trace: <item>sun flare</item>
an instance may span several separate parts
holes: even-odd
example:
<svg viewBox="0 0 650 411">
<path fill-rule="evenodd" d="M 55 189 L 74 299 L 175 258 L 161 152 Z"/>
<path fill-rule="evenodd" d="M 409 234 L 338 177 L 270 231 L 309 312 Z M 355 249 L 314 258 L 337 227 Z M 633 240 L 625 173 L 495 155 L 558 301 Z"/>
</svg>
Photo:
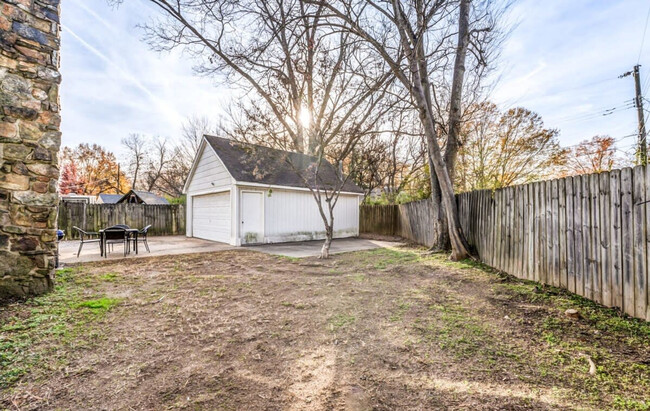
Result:
<svg viewBox="0 0 650 411">
<path fill-rule="evenodd" d="M 303 106 L 300 111 L 298 117 L 298 119 L 300 123 L 303 127 L 309 127 L 311 122 L 311 114 L 308 108 Z"/>
</svg>

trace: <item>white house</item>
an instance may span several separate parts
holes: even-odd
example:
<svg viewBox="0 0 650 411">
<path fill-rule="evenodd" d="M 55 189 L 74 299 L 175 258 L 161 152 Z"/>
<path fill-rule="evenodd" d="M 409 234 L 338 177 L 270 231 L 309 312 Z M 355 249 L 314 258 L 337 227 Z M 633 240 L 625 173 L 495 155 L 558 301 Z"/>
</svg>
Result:
<svg viewBox="0 0 650 411">
<path fill-rule="evenodd" d="M 321 163 L 317 174 L 313 172 L 316 162 L 315 157 L 238 142 L 214 136 L 204 136 L 184 187 L 187 200 L 186 236 L 224 242 L 234 245 L 312 240 L 325 238 L 324 225 L 315 200 L 307 185 L 329 189 L 336 186 L 338 179 L 336 171 L 328 162 Z M 364 192 L 352 182 L 345 181 L 334 210 L 334 238 L 355 236 L 359 235 L 359 206 Z"/>
</svg>

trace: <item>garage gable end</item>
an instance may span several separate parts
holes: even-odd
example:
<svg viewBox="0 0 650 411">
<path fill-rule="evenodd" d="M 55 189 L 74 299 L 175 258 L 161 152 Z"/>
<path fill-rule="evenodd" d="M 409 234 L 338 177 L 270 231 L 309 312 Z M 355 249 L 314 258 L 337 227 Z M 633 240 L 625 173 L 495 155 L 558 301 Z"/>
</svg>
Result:
<svg viewBox="0 0 650 411">
<path fill-rule="evenodd" d="M 213 191 L 220 188 L 228 187 L 232 184 L 233 180 L 232 176 L 214 150 L 203 140 L 196 156 L 185 186 L 184 192 L 188 194 Z"/>
</svg>

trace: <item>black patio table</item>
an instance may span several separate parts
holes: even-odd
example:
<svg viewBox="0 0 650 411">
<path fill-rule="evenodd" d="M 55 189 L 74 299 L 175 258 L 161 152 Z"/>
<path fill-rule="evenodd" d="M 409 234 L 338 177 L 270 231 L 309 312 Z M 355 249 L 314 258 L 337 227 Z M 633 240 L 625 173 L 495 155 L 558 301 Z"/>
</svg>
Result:
<svg viewBox="0 0 650 411">
<path fill-rule="evenodd" d="M 106 230 L 111 230 L 122 229 L 127 233 L 129 237 L 129 241 L 126 242 L 126 244 L 129 244 L 128 249 L 129 254 L 130 252 L 130 240 L 135 239 L 134 244 L 135 242 L 134 248 L 136 256 L 138 254 L 137 237 L 138 239 L 139 230 L 136 228 L 131 228 L 126 225 L 115 225 L 105 229 L 101 229 L 98 231 L 100 239 L 100 256 L 104 256 L 104 243 L 106 240 Z"/>
</svg>

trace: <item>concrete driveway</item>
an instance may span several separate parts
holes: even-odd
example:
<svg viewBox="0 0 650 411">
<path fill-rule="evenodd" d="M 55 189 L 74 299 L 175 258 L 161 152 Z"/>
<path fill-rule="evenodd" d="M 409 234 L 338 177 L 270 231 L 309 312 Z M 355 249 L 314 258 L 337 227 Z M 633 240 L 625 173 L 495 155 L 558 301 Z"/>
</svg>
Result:
<svg viewBox="0 0 650 411">
<path fill-rule="evenodd" d="M 234 249 L 243 249 L 261 252 L 269 254 L 300 258 L 320 255 L 323 241 L 312 241 L 256 245 L 241 247 L 234 247 L 229 244 L 181 236 L 161 236 L 157 237 L 150 237 L 148 241 L 151 252 L 147 252 L 143 244 L 139 243 L 139 252 L 137 256 L 133 251 L 125 258 L 135 258 L 219 251 Z M 59 250 L 61 265 L 69 265 L 86 262 L 110 260 L 118 260 L 124 258 L 122 246 L 116 244 L 113 251 L 108 254 L 107 258 L 101 257 L 98 243 L 92 243 L 84 244 L 80 256 L 76 257 L 79 244 L 79 240 L 61 241 Z M 330 252 L 332 254 L 394 246 L 397 242 L 375 240 L 359 238 L 346 238 L 344 239 L 335 239 L 332 244 Z"/>
</svg>

